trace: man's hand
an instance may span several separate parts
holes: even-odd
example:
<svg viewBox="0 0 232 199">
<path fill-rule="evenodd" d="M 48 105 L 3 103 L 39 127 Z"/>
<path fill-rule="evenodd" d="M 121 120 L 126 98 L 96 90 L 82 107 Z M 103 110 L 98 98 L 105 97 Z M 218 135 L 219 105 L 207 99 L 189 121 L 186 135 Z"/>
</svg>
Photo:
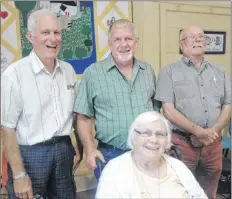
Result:
<svg viewBox="0 0 232 199">
<path fill-rule="evenodd" d="M 191 142 L 194 147 L 200 147 L 209 145 L 211 142 L 206 138 L 200 138 L 200 139 L 194 135 L 193 134 L 190 138 Z"/>
<path fill-rule="evenodd" d="M 208 141 L 213 141 L 219 137 L 218 133 L 213 129 L 215 128 L 210 128 L 204 129 L 200 127 L 200 129 L 196 131 L 196 137 L 199 139 L 203 139 L 207 138 L 210 140 Z"/>
<path fill-rule="evenodd" d="M 96 160 L 97 158 L 101 160 L 104 164 L 105 162 L 104 158 L 101 152 L 95 148 L 92 149 L 87 151 L 86 152 L 86 164 L 87 168 L 91 170 L 95 170 L 97 167 Z"/>
<path fill-rule="evenodd" d="M 191 135 L 190 138 L 191 142 L 194 147 L 200 147 L 204 144 L 202 143 L 201 142 L 195 135 Z"/>
<path fill-rule="evenodd" d="M 32 184 L 30 179 L 28 175 L 27 175 L 23 178 L 18 180 L 14 180 L 14 189 L 16 197 L 22 199 L 20 198 L 27 199 L 33 199 L 33 197 Z"/>
<path fill-rule="evenodd" d="M 75 155 L 73 161 L 73 172 L 74 174 L 77 168 L 78 168 L 80 161 L 80 153 L 77 147 L 74 147 L 75 151 Z"/>
<path fill-rule="evenodd" d="M 200 129 L 196 132 L 196 136 L 193 135 L 191 136 L 191 140 L 192 144 L 196 147 L 200 147 L 198 146 L 202 145 L 206 146 L 212 143 L 219 137 L 219 133 L 217 132 L 216 131 L 214 128 L 210 128 L 204 129 L 200 127 Z"/>
</svg>

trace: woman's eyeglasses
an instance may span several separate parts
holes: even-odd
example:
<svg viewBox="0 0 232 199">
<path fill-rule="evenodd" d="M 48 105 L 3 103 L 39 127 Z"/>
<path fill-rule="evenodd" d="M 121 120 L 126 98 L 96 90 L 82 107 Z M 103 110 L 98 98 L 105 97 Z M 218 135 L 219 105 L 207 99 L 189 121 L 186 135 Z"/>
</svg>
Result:
<svg viewBox="0 0 232 199">
<path fill-rule="evenodd" d="M 158 138 L 161 139 L 166 137 L 167 136 L 167 132 L 159 131 L 153 132 L 149 130 L 139 130 L 135 129 L 135 131 L 138 135 L 139 133 L 139 136 L 144 137 L 152 137 L 150 136 L 154 135 Z"/>
</svg>

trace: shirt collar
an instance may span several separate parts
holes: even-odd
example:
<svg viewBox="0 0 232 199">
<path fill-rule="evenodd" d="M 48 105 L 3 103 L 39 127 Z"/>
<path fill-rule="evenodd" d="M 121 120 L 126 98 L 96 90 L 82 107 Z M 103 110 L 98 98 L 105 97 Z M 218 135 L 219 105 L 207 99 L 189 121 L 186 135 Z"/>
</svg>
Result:
<svg viewBox="0 0 232 199">
<path fill-rule="evenodd" d="M 116 67 L 116 65 L 113 58 L 111 52 L 106 59 L 107 67 L 106 65 L 106 69 L 107 73 L 109 71 L 114 67 Z M 145 67 L 139 63 L 139 62 L 136 58 L 132 58 L 134 59 L 134 62 L 133 67 L 142 68 L 140 69 L 145 69 Z"/>
<path fill-rule="evenodd" d="M 42 70 L 46 70 L 45 66 L 43 64 L 39 58 L 34 51 L 31 51 L 30 55 L 29 53 L 29 56 L 31 60 L 32 66 L 31 66 L 33 71 L 34 71 L 35 74 L 39 73 Z M 58 69 L 56 68 L 60 68 L 63 73 L 63 70 L 65 70 L 61 67 L 60 62 L 56 57 L 55 62 L 56 62 L 55 66 L 54 71 Z"/>
<path fill-rule="evenodd" d="M 182 59 L 182 60 L 187 66 L 191 66 L 192 65 L 192 61 L 188 58 L 183 56 Z M 203 58 L 203 60 L 201 64 L 201 66 L 205 66 L 209 63 Z"/>
</svg>

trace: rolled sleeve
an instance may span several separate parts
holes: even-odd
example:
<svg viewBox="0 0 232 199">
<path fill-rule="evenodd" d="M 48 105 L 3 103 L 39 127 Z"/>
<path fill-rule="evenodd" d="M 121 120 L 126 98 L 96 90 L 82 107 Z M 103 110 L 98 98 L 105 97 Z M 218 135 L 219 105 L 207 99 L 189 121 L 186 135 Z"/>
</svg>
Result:
<svg viewBox="0 0 232 199">
<path fill-rule="evenodd" d="M 156 92 L 155 99 L 162 102 L 163 103 L 173 103 L 174 105 L 174 95 L 173 84 L 171 76 L 171 71 L 169 66 L 166 66 L 160 70 L 159 76 L 156 87 Z"/>
<path fill-rule="evenodd" d="M 226 105 L 227 104 L 231 104 L 231 81 L 225 72 L 225 88 L 224 86 L 225 90 L 225 95 L 223 104 Z"/>
<path fill-rule="evenodd" d="M 82 114 L 88 117 L 92 117 L 94 116 L 94 112 L 92 98 L 92 93 L 91 78 L 88 68 L 84 73 L 79 84 L 77 89 L 77 93 L 74 105 L 73 112 L 80 114 Z"/>
<path fill-rule="evenodd" d="M 21 98 L 20 87 L 18 83 L 13 78 L 8 75 L 3 74 L 1 78 L 1 125 L 8 128 L 16 128 L 19 118 L 20 115 L 22 111 L 22 105 Z"/>
</svg>

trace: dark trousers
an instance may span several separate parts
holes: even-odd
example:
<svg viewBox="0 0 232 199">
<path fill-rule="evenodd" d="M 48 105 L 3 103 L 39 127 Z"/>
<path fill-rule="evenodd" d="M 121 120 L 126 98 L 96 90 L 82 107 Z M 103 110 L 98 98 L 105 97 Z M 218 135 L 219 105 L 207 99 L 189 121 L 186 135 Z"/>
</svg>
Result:
<svg viewBox="0 0 232 199">
<path fill-rule="evenodd" d="M 97 160 L 97 167 L 94 171 L 95 176 L 98 182 L 100 177 L 100 176 L 105 166 L 110 160 L 119 156 L 126 152 L 126 150 L 123 150 L 112 146 L 101 142 L 99 141 L 98 145 L 98 149 L 102 154 L 106 162 L 104 163 L 101 162 L 101 160 Z"/>
<path fill-rule="evenodd" d="M 218 141 L 208 146 L 199 148 L 196 148 L 189 143 L 183 136 L 178 135 L 174 132 L 172 135 L 172 143 L 178 147 L 180 149 L 181 153 L 182 160 L 186 165 L 193 173 L 195 175 L 196 179 L 204 190 L 207 195 L 209 199 L 213 199 L 216 198 L 216 195 L 219 181 L 222 169 L 222 145 L 221 141 Z"/>
<path fill-rule="evenodd" d="M 74 199 L 76 195 L 76 189 L 74 179 L 72 174 L 73 158 L 75 154 L 75 151 L 72 146 L 69 136 L 63 136 L 59 141 L 55 141 L 50 143 L 48 142 L 43 143 L 30 146 L 19 146 L 20 148 L 21 155 L 25 169 L 32 182 L 33 194 L 35 198 L 39 197 L 45 199 L 45 198 L 52 199 Z M 16 197 L 14 191 L 11 169 L 8 164 L 8 184 L 7 182 L 8 198 L 11 199 L 15 199 Z"/>
</svg>

